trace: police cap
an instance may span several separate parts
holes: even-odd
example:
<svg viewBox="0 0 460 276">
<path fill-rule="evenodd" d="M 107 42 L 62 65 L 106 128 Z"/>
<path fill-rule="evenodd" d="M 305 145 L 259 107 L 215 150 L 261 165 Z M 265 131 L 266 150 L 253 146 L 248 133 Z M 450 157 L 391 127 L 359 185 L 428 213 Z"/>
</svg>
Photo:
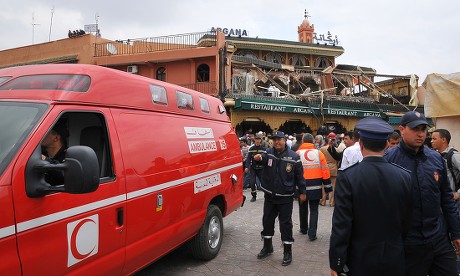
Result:
<svg viewBox="0 0 460 276">
<path fill-rule="evenodd" d="M 360 136 L 366 138 L 378 140 L 387 140 L 390 134 L 394 133 L 394 130 L 388 123 L 381 119 L 377 117 L 367 117 L 358 121 L 355 127 L 359 132 Z"/>
<path fill-rule="evenodd" d="M 272 137 L 273 139 L 276 138 L 285 138 L 285 134 L 283 132 L 279 131 L 276 131 L 272 133 Z"/>
<path fill-rule="evenodd" d="M 407 111 L 401 118 L 400 125 L 405 126 L 409 126 L 410 128 L 414 128 L 418 126 L 419 125 L 429 125 L 424 115 L 425 114 L 420 113 L 416 111 Z"/>
</svg>

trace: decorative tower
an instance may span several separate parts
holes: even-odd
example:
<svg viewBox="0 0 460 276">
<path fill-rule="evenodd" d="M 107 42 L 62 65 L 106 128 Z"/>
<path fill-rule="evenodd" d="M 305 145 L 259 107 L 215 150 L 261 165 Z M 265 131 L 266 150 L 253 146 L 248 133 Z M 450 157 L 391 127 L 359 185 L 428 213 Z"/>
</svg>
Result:
<svg viewBox="0 0 460 276">
<path fill-rule="evenodd" d="M 308 18 L 309 16 L 305 8 L 305 13 L 303 22 L 302 23 L 298 28 L 299 40 L 299 42 L 308 43 L 314 43 L 313 39 L 314 35 L 314 25 L 309 22 Z"/>
</svg>

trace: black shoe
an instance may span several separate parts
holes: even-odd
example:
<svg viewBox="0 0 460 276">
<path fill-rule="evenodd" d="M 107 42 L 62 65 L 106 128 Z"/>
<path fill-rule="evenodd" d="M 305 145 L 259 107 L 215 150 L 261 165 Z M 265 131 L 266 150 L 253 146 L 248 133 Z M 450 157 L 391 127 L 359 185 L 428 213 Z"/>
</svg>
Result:
<svg viewBox="0 0 460 276">
<path fill-rule="evenodd" d="M 291 264 L 292 260 L 292 244 L 284 244 L 284 254 L 282 264 L 282 266 L 286 266 L 290 264 Z"/>
<path fill-rule="evenodd" d="M 308 232 L 309 231 L 305 231 L 301 229 L 299 229 L 299 231 L 302 235 L 306 235 Z"/>
<path fill-rule="evenodd" d="M 264 238 L 264 245 L 262 249 L 258 255 L 257 256 L 258 259 L 262 259 L 273 253 L 273 249 L 272 240 L 271 238 Z"/>
<path fill-rule="evenodd" d="M 256 201 L 256 197 L 252 197 L 250 201 L 251 202 L 255 202 Z"/>
<path fill-rule="evenodd" d="M 315 237 L 309 237 L 310 242 L 311 241 L 313 241 L 317 240 L 317 236 L 313 236 Z"/>
</svg>

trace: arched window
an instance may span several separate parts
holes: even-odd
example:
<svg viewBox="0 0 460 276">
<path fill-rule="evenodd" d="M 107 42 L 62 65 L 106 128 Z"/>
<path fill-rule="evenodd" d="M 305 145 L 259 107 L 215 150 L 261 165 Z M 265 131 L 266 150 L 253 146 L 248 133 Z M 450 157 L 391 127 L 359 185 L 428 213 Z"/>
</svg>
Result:
<svg viewBox="0 0 460 276">
<path fill-rule="evenodd" d="M 156 78 L 157 80 L 166 81 L 166 69 L 165 67 L 161 67 L 157 69 L 156 74 Z"/>
<path fill-rule="evenodd" d="M 210 69 L 208 65 L 206 64 L 200 64 L 197 69 L 197 81 L 200 82 L 209 82 L 210 76 Z"/>
<path fill-rule="evenodd" d="M 309 64 L 307 58 L 303 55 L 296 54 L 292 56 L 291 61 L 291 65 L 296 66 L 309 66 Z"/>
<path fill-rule="evenodd" d="M 252 51 L 250 50 L 240 50 L 242 51 L 238 51 L 237 50 L 236 55 L 241 56 L 247 57 L 255 59 L 258 59 L 257 55 Z"/>
<path fill-rule="evenodd" d="M 265 58 L 266 61 L 281 64 L 283 64 L 283 60 L 284 60 L 281 54 L 274 52 L 268 52 Z"/>
<path fill-rule="evenodd" d="M 331 65 L 330 64 L 330 63 L 328 59 L 324 57 L 319 57 L 321 58 L 317 58 L 315 63 L 315 67 L 321 68 L 325 68 Z"/>
</svg>

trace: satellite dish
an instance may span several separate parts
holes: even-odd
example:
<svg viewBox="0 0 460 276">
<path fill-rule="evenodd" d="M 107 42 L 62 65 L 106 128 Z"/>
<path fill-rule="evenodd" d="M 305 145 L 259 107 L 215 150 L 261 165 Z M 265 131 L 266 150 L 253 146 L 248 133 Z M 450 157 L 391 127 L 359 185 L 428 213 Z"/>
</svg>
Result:
<svg viewBox="0 0 460 276">
<path fill-rule="evenodd" d="M 111 55 L 112 53 L 112 55 L 117 53 L 117 49 L 116 48 L 113 44 L 109 43 L 106 46 L 107 50 Z"/>
</svg>

